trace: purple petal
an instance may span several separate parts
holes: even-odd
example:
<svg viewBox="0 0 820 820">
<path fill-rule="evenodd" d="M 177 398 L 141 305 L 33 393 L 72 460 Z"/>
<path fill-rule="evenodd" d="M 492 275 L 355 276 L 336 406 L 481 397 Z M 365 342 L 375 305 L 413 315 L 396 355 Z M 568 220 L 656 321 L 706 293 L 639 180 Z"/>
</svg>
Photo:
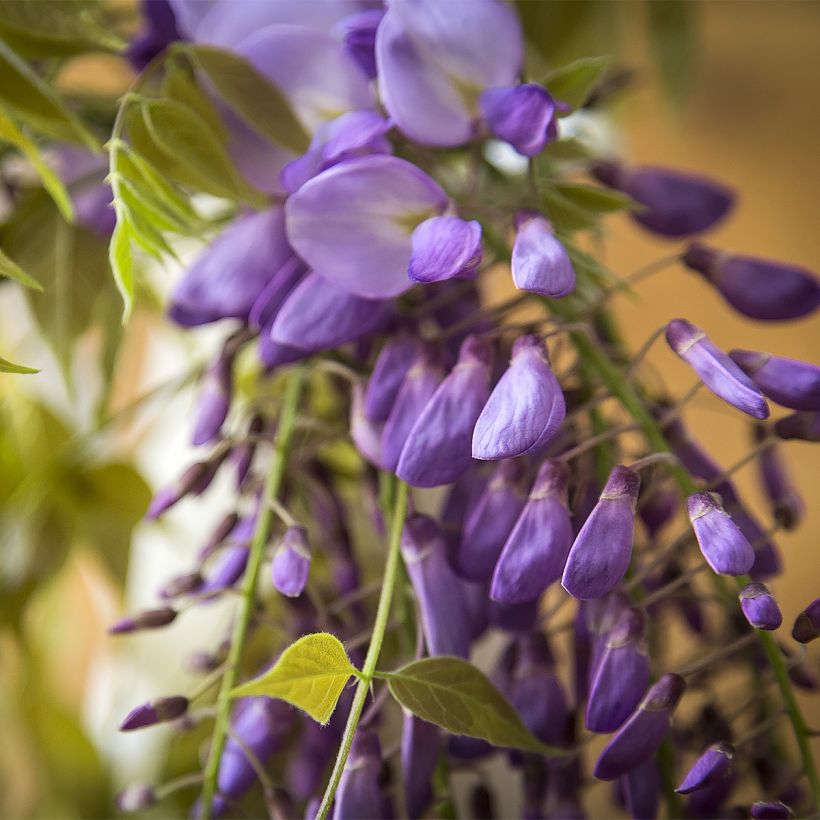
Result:
<svg viewBox="0 0 820 820">
<path fill-rule="evenodd" d="M 634 820 L 647 820 L 658 817 L 658 806 L 662 789 L 662 784 L 657 760 L 651 758 L 646 761 L 622 777 L 620 783 L 623 789 L 624 800 L 630 816 Z"/>
<path fill-rule="evenodd" d="M 158 699 L 148 703 L 140 705 L 131 711 L 122 722 L 119 728 L 120 731 L 130 731 L 168 721 L 176 719 L 187 712 L 189 704 L 188 698 L 181 696 L 172 696 Z"/>
<path fill-rule="evenodd" d="M 476 220 L 465 221 L 453 216 L 436 216 L 428 219 L 418 225 L 412 233 L 412 252 L 407 273 L 412 281 L 424 283 L 436 282 L 457 278 L 473 278 L 482 259 L 481 226 Z"/>
<path fill-rule="evenodd" d="M 557 130 L 555 122 L 556 108 L 553 99 L 542 86 L 535 84 L 523 84 L 513 87 L 491 88 L 486 90 L 481 94 L 480 103 L 482 114 L 487 124 L 496 137 L 509 143 L 519 153 L 528 157 L 536 156 L 543 150 L 547 142 L 557 136 Z"/>
<path fill-rule="evenodd" d="M 728 355 L 754 382 L 764 394 L 780 405 L 802 411 L 820 411 L 820 366 L 792 359 L 744 350 L 731 350 Z"/>
<path fill-rule="evenodd" d="M 721 742 L 710 747 L 693 765 L 680 785 L 675 791 L 680 794 L 687 794 L 704 788 L 717 781 L 727 777 L 730 773 L 734 756 L 734 748 L 727 743 Z"/>
<path fill-rule="evenodd" d="M 702 553 L 713 570 L 717 573 L 736 576 L 746 574 L 753 566 L 755 557 L 753 548 L 738 527 L 720 505 L 713 494 L 706 492 L 698 492 L 688 498 L 688 513 Z"/>
<path fill-rule="evenodd" d="M 774 425 L 775 434 L 782 439 L 796 439 L 811 442 L 820 441 L 820 412 L 798 412 L 777 420 Z"/>
<path fill-rule="evenodd" d="M 805 503 L 790 478 L 777 446 L 771 444 L 761 451 L 758 460 L 758 464 L 761 480 L 771 507 L 774 519 L 785 529 L 792 530 L 798 526 L 805 514 Z M 768 432 L 764 428 L 756 433 L 758 442 L 762 440 Z"/>
<path fill-rule="evenodd" d="M 413 363 L 421 352 L 422 344 L 416 335 L 402 333 L 391 337 L 385 343 L 376 360 L 369 378 L 364 396 L 364 409 L 366 417 L 373 421 L 386 421 L 403 381 Z"/>
<path fill-rule="evenodd" d="M 752 804 L 750 808 L 750 815 L 753 820 L 787 820 L 795 816 L 789 807 L 780 801 L 759 801 Z"/>
<path fill-rule="evenodd" d="M 517 288 L 552 298 L 560 298 L 575 290 L 576 278 L 572 264 L 565 248 L 555 236 L 548 221 L 536 212 L 522 212 L 519 216 L 519 225 L 513 248 L 511 265 L 514 282 Z"/>
<path fill-rule="evenodd" d="M 438 757 L 441 744 L 441 737 L 438 727 L 418 718 L 411 713 L 405 711 L 404 718 L 401 745 L 402 771 L 407 815 L 410 819 L 420 818 L 433 800 L 433 775 L 438 762 Z"/>
<path fill-rule="evenodd" d="M 204 386 L 198 398 L 197 416 L 192 441 L 195 446 L 200 446 L 217 439 L 230 409 L 232 394 L 232 355 L 223 351 L 206 374 Z"/>
<path fill-rule="evenodd" d="M 272 564 L 272 579 L 274 587 L 285 596 L 294 597 L 301 595 L 308 581 L 311 559 L 311 553 L 305 528 L 297 525 L 288 527 L 276 552 Z"/>
<path fill-rule="evenodd" d="M 286 204 L 286 225 L 288 237 L 294 248 L 311 267 L 338 286 L 362 297 L 385 298 L 400 294 L 412 286 L 407 274 L 411 253 L 411 234 L 416 225 L 428 217 L 442 212 L 447 207 L 447 196 L 437 183 L 409 162 L 389 155 L 373 155 L 344 161 L 314 177 L 289 198 Z"/>
<path fill-rule="evenodd" d="M 368 78 L 375 79 L 377 74 L 375 50 L 376 34 L 384 13 L 384 9 L 370 9 L 365 11 L 354 14 L 343 21 L 342 26 L 344 33 L 344 44 L 349 53 L 364 72 Z"/>
<path fill-rule="evenodd" d="M 260 330 L 266 326 L 270 326 L 285 300 L 306 273 L 305 267 L 299 258 L 293 255 L 279 268 L 260 293 L 254 302 L 248 317 L 248 323 L 253 330 Z"/>
<path fill-rule="evenodd" d="M 159 54 L 171 43 L 181 38 L 177 28 L 175 15 L 171 5 L 167 0 L 142 0 L 140 5 L 147 24 L 129 44 L 125 53 L 130 63 L 137 71 L 141 71 Z"/>
<path fill-rule="evenodd" d="M 744 587 L 739 596 L 741 608 L 747 620 L 754 628 L 769 631 L 776 630 L 782 623 L 782 614 L 773 596 L 766 586 L 761 583 L 753 582 Z"/>
<path fill-rule="evenodd" d="M 791 633 L 793 638 L 800 643 L 806 644 L 820 637 L 820 598 L 813 601 L 796 619 Z"/>
<path fill-rule="evenodd" d="M 351 404 L 350 431 L 352 440 L 360 454 L 375 467 L 382 469 L 381 457 L 384 423 L 370 421 L 364 411 L 364 404 L 363 389 L 361 384 L 355 384 L 352 391 Z"/>
</svg>

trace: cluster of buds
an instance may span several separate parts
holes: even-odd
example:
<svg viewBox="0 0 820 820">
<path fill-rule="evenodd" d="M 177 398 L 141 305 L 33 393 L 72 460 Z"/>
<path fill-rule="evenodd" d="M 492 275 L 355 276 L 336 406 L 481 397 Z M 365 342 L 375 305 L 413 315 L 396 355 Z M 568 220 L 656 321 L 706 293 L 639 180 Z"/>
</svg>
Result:
<svg viewBox="0 0 820 820">
<path fill-rule="evenodd" d="M 513 5 L 495 1 L 392 0 L 387 4 L 154 0 L 131 56 L 141 66 L 178 37 L 219 46 L 243 57 L 285 97 L 311 140 L 303 155 L 269 143 L 229 112 L 223 113 L 232 157 L 249 182 L 271 195 L 268 209 L 240 213 L 185 272 L 171 296 L 169 315 L 180 326 L 225 325 L 226 341 L 202 381 L 193 441 L 211 452 L 155 497 L 149 518 L 205 491 L 226 463 L 236 467 L 235 506 L 202 548 L 199 563 L 160 590 L 161 607 L 126 618 L 110 630 L 117 634 L 162 626 L 218 596 L 240 593 L 239 628 L 196 666 L 223 681 L 198 814 L 238 815 L 260 790 L 271 816 L 323 815 L 332 800 L 335 818 L 452 816 L 451 769 L 475 773 L 469 812 L 490 817 L 495 797 L 480 773 L 483 759 L 501 753 L 522 776 L 524 817 L 584 817 L 588 778 L 617 782 L 616 798 L 634 818 L 656 817 L 663 799 L 670 811 L 698 817 L 777 817 L 820 808 L 807 728 L 790 687 L 818 687 L 799 650 L 773 637 L 783 619 L 769 584 L 784 570 L 772 532 L 798 525 L 803 506 L 779 456 L 780 440 L 820 438 L 820 367 L 767 352 L 723 351 L 687 319 L 667 317 L 665 341 L 716 397 L 754 420 L 754 445 L 775 526 L 760 524 L 724 469 L 690 436 L 682 420 L 683 404 L 650 389 L 613 330 L 607 300 L 617 289 L 601 278 L 538 193 L 561 182 L 538 161 L 561 137 L 568 106 L 541 85 L 522 81 L 524 40 Z M 454 734 L 406 713 L 399 745 L 402 791 L 380 682 L 363 717 L 344 693 L 327 727 L 319 727 L 279 700 L 249 696 L 230 709 L 227 690 L 254 669 L 241 652 L 250 630 L 264 643 L 271 619 L 278 628 L 258 666 L 269 666 L 290 640 L 319 629 L 340 637 L 354 660 L 393 630 L 395 657 L 471 657 L 504 636 L 491 678 L 535 739 L 562 750 L 555 760 Z M 704 177 L 592 156 L 561 174 L 583 173 L 634 200 L 639 227 L 670 239 L 690 239 L 728 216 L 735 193 Z M 812 315 L 820 305 L 820 283 L 805 269 L 731 254 L 694 241 L 675 258 L 704 277 L 733 309 L 756 320 L 777 321 Z M 402 614 L 371 635 L 370 578 L 381 579 L 382 552 L 365 549 L 389 526 L 398 528 L 404 585 Z M 181 730 L 200 722 L 192 697 L 171 696 L 138 707 L 123 721 L 123 731 L 174 719 Z M 373 499 L 398 482 L 439 492 L 412 491 L 408 517 L 395 521 Z M 258 394 L 274 401 L 234 402 L 235 370 L 252 356 L 259 364 Z M 485 305 L 482 276 L 505 267 L 518 294 L 509 304 Z M 817 601 L 796 619 L 791 636 L 802 645 L 820 635 Z M 356 446 L 355 480 L 327 453 L 328 438 Z M 488 143 L 518 154 L 530 179 L 492 164 Z M 733 667 L 754 681 L 748 698 L 724 696 Z M 157 796 L 145 786 L 124 793 L 122 808 L 146 808 Z M 509 324 L 507 314 L 525 303 L 542 309 L 539 318 Z M 751 807 L 731 808 L 740 783 L 762 799 Z M 789 724 L 800 755 L 784 757 L 781 736 Z M 597 733 L 611 736 L 595 760 L 584 744 Z M 689 661 L 668 641 L 669 630 L 681 631 Z M 793 412 L 771 423 L 769 400 Z M 340 769 L 320 805 L 334 757 Z M 321 409 L 320 393 L 330 386 L 332 410 Z M 311 402 L 299 404 L 299 387 L 306 380 Z"/>
</svg>

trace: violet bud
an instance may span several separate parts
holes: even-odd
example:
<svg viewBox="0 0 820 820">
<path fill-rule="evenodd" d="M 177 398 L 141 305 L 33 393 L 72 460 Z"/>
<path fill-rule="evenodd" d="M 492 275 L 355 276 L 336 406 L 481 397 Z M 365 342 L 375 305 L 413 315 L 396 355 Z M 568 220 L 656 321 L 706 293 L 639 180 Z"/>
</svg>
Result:
<svg viewBox="0 0 820 820">
<path fill-rule="evenodd" d="M 816 599 L 801 612 L 796 619 L 791 633 L 793 638 L 800 643 L 807 644 L 820 636 L 820 598 Z"/>
<path fill-rule="evenodd" d="M 382 348 L 374 364 L 372 372 L 368 380 L 364 396 L 364 413 L 370 421 L 386 421 L 404 379 L 410 369 L 422 351 L 422 343 L 416 336 L 408 333 L 401 333 L 388 339 Z"/>
<path fill-rule="evenodd" d="M 119 730 L 123 732 L 131 731 L 175 719 L 188 712 L 189 700 L 183 696 L 171 696 L 157 699 L 141 705 L 131 710 L 121 723 Z"/>
<path fill-rule="evenodd" d="M 242 489 L 250 470 L 257 448 L 259 441 L 263 436 L 266 426 L 264 418 L 257 414 L 253 416 L 248 426 L 246 439 L 233 448 L 231 456 L 235 469 L 237 489 Z"/>
<path fill-rule="evenodd" d="M 333 815 L 334 820 L 385 820 L 392 816 L 392 812 L 384 810 L 388 807 L 382 794 L 379 779 L 382 763 L 381 749 L 378 736 L 374 733 L 360 728 L 355 735 L 349 755 L 336 792 Z"/>
<path fill-rule="evenodd" d="M 342 736 L 336 731 L 333 719 L 327 726 L 322 726 L 314 721 L 305 720 L 297 742 L 289 756 L 285 780 L 292 795 L 301 800 L 308 798 L 321 787 L 327 765 L 334 755 Z M 314 820 L 315 814 L 310 815 L 310 820 Z"/>
<path fill-rule="evenodd" d="M 451 483 L 468 470 L 473 463 L 471 448 L 473 430 L 489 394 L 489 381 L 492 353 L 490 344 L 476 336 L 469 336 L 462 345 L 457 364 L 439 385 L 417 418 L 406 439 L 396 469 L 397 476 L 413 486 L 430 487 Z"/>
<path fill-rule="evenodd" d="M 565 464 L 555 461 L 547 461 L 541 467 L 526 504 L 504 545 L 493 574 L 490 595 L 494 600 L 507 603 L 520 603 L 538 598 L 550 585 L 561 577 L 573 537 L 570 518 L 566 503 L 566 495 L 569 470 Z"/>
<path fill-rule="evenodd" d="M 629 170 L 615 162 L 602 162 L 593 168 L 592 173 L 603 184 L 624 192 L 644 207 L 631 214 L 632 218 L 651 231 L 666 237 L 681 237 L 701 232 L 711 227 L 721 220 L 734 205 L 734 193 L 728 188 L 707 177 L 658 167 L 641 167 Z"/>
<path fill-rule="evenodd" d="M 739 597 L 742 611 L 749 623 L 755 628 L 769 631 L 778 629 L 782 622 L 782 614 L 773 596 L 766 586 L 760 583 L 754 582 L 749 584 L 740 592 Z"/>
<path fill-rule="evenodd" d="M 194 572 L 181 575 L 173 578 L 159 589 L 159 596 L 164 599 L 171 599 L 185 595 L 193 594 L 201 587 L 203 580 L 199 572 Z"/>
<path fill-rule="evenodd" d="M 641 502 L 638 506 L 638 514 L 651 540 L 655 540 L 658 534 L 676 515 L 678 508 L 678 496 L 674 490 L 663 488 L 651 490 L 647 496 L 641 498 Z"/>
<path fill-rule="evenodd" d="M 798 412 L 777 420 L 774 424 L 774 432 L 782 439 L 788 440 L 795 439 L 810 442 L 820 442 L 820 412 Z"/>
<path fill-rule="evenodd" d="M 639 610 L 629 609 L 622 613 L 616 624 L 606 637 L 605 647 L 599 656 L 589 692 L 585 716 L 585 726 L 592 731 L 602 733 L 612 732 L 621 726 L 637 706 L 644 694 L 649 681 L 649 661 L 646 649 L 645 619 Z"/>
<path fill-rule="evenodd" d="M 350 435 L 353 442 L 360 455 L 371 464 L 380 469 L 382 468 L 382 439 L 384 427 L 384 422 L 373 422 L 366 417 L 364 406 L 364 388 L 361 383 L 357 383 L 352 386 L 350 410 Z"/>
<path fill-rule="evenodd" d="M 400 387 L 384 427 L 381 448 L 381 462 L 385 469 L 394 471 L 411 429 L 443 378 L 438 352 L 432 345 L 425 345 L 408 371 Z"/>
<path fill-rule="evenodd" d="M 753 545 L 754 553 L 754 563 L 749 573 L 754 580 L 763 580 L 778 575 L 782 570 L 780 554 L 776 546 L 765 533 L 757 521 L 740 502 L 736 495 L 727 496 L 726 491 L 731 489 L 734 494 L 734 488 L 728 482 L 718 488 L 724 499 L 728 497 L 733 499 L 729 506 L 732 519 L 748 542 Z"/>
<path fill-rule="evenodd" d="M 679 418 L 675 418 L 664 425 L 664 431 L 675 455 L 687 470 L 694 476 L 708 482 L 713 482 L 722 476 L 723 470 L 694 440 L 688 432 Z M 663 416 L 664 410 L 659 408 L 656 415 Z M 724 500 L 728 502 L 725 493 L 721 490 Z"/>
<path fill-rule="evenodd" d="M 537 156 L 548 142 L 557 138 L 556 104 L 546 89 L 539 85 L 531 83 L 516 86 L 489 88 L 482 92 L 479 101 L 482 115 L 489 128 L 496 137 L 510 144 L 519 154 L 529 157 Z"/>
<path fill-rule="evenodd" d="M 431 517 L 416 514 L 409 517 L 404 526 L 401 542 L 401 551 L 419 606 L 422 629 L 429 654 L 467 657 L 472 634 L 472 625 L 462 597 L 461 585 L 447 562 L 445 541 L 439 527 Z"/>
<path fill-rule="evenodd" d="M 757 801 L 750 808 L 750 816 L 756 820 L 787 820 L 795 815 L 788 806 L 779 801 Z"/>
<path fill-rule="evenodd" d="M 438 761 L 441 738 L 440 731 L 436 725 L 422 720 L 406 710 L 404 715 L 401 745 L 402 774 L 405 795 L 407 816 L 413 820 L 422 816 L 433 800 L 433 777 Z"/>
<path fill-rule="evenodd" d="M 687 503 L 689 517 L 703 556 L 716 573 L 736 576 L 746 574 L 751 570 L 755 560 L 755 554 L 752 546 L 732 519 L 724 510 L 713 493 L 699 492 L 690 496 Z"/>
<path fill-rule="evenodd" d="M 801 496 L 791 481 L 778 449 L 773 443 L 769 441 L 769 446 L 761 451 L 758 458 L 758 464 L 761 480 L 770 504 L 774 520 L 788 531 L 796 528 L 804 516 L 805 506 Z M 756 428 L 755 438 L 759 442 L 766 438 L 766 429 Z"/>
<path fill-rule="evenodd" d="M 705 788 L 714 782 L 727 777 L 730 773 L 734 756 L 734 749 L 729 743 L 721 742 L 713 745 L 699 757 L 690 769 L 682 782 L 675 790 L 678 794 L 687 794 Z"/>
<path fill-rule="evenodd" d="M 658 762 L 655 758 L 650 758 L 622 777 L 620 783 L 623 793 L 625 805 L 630 816 L 634 820 L 650 820 L 657 817 L 662 786 Z"/>
<path fill-rule="evenodd" d="M 272 564 L 272 579 L 274 587 L 285 596 L 296 597 L 302 594 L 308 580 L 311 560 L 311 552 L 306 529 L 301 526 L 288 526 L 276 550 Z"/>
<path fill-rule="evenodd" d="M 549 365 L 543 342 L 537 336 L 522 336 L 514 342 L 510 365 L 493 390 L 475 426 L 472 443 L 473 458 L 485 460 L 495 460 L 514 457 L 537 449 L 545 444 L 555 435 L 565 416 L 565 402 L 560 386 Z"/>
<path fill-rule="evenodd" d="M 244 574 L 250 552 L 249 547 L 241 544 L 227 547 L 221 551 L 206 576 L 200 591 L 203 597 L 211 597 L 234 585 Z"/>
<path fill-rule="evenodd" d="M 724 804 L 734 788 L 736 780 L 734 773 L 730 770 L 725 777 L 713 779 L 705 786 L 691 793 L 684 806 L 684 816 L 695 818 L 727 818 L 731 816 L 728 810 L 723 808 Z M 747 812 L 743 812 L 741 817 L 745 818 Z"/>
<path fill-rule="evenodd" d="M 820 284 L 813 274 L 803 268 L 774 261 L 730 254 L 699 243 L 692 243 L 683 255 L 684 264 L 703 275 L 737 311 L 749 317 L 760 320 L 778 321 L 792 319 L 813 313 L 820 304 Z"/>
<path fill-rule="evenodd" d="M 659 748 L 670 728 L 670 718 L 686 687 L 684 679 L 675 673 L 666 673 L 652 686 L 637 709 L 609 742 L 599 757 L 593 772 L 594 776 L 603 780 L 612 780 L 627 773 L 652 756 Z"/>
<path fill-rule="evenodd" d="M 518 289 L 553 298 L 560 298 L 572 292 L 576 285 L 576 276 L 572 263 L 565 247 L 556 237 L 550 223 L 539 212 L 526 210 L 518 213 L 516 217 L 517 230 L 512 252 L 511 265 L 513 280 Z"/>
<path fill-rule="evenodd" d="M 420 223 L 412 232 L 412 251 L 408 268 L 408 276 L 413 282 L 430 283 L 459 278 L 474 278 L 483 256 L 480 223 L 474 220 L 467 221 L 454 216 L 443 215 L 431 217 Z"/>
<path fill-rule="evenodd" d="M 160 628 L 169 624 L 177 617 L 177 611 L 168 607 L 163 607 L 144 611 L 135 615 L 126 617 L 117 622 L 109 628 L 109 634 L 125 634 L 142 630 Z"/>
<path fill-rule="evenodd" d="M 195 463 L 186 469 L 177 481 L 173 484 L 160 490 L 153 498 L 149 505 L 146 516 L 149 520 L 154 520 L 188 494 L 195 492 L 208 471 L 209 463 L 205 461 Z"/>
<path fill-rule="evenodd" d="M 352 15 L 344 19 L 341 25 L 344 31 L 344 44 L 347 51 L 370 79 L 375 79 L 377 74 L 375 52 L 376 31 L 385 11 L 381 9 L 369 9 Z"/>
<path fill-rule="evenodd" d="M 741 369 L 751 378 L 762 392 L 779 405 L 800 411 L 820 411 L 820 366 L 809 363 L 759 352 L 737 349 L 729 351 L 730 356 Z"/>
<path fill-rule="evenodd" d="M 206 374 L 203 388 L 198 399 L 197 415 L 192 442 L 196 447 L 210 443 L 218 438 L 230 408 L 232 393 L 232 367 L 233 355 L 223 350 Z"/>
<path fill-rule="evenodd" d="M 496 628 L 516 634 L 526 634 L 534 629 L 538 618 L 538 599 L 521 603 L 509 604 L 488 600 L 488 609 L 489 623 Z"/>
<path fill-rule="evenodd" d="M 455 552 L 454 568 L 461 577 L 473 581 L 485 581 L 490 578 L 501 551 L 525 503 L 519 486 L 524 468 L 520 462 L 504 460 L 498 464 L 491 478 L 467 514 L 461 539 Z"/>
<path fill-rule="evenodd" d="M 640 474 L 622 465 L 617 465 L 612 470 L 597 504 L 578 534 L 571 548 L 563 574 L 562 585 L 570 594 L 579 599 L 599 598 L 605 595 L 618 585 L 626 572 L 631 556 L 634 525 L 634 514 L 640 483 Z"/>
<path fill-rule="evenodd" d="M 759 419 L 766 419 L 769 415 L 769 409 L 765 399 L 754 383 L 738 366 L 731 358 L 717 348 L 708 338 L 703 330 L 684 319 L 674 319 L 668 323 L 666 330 L 666 339 L 672 350 L 692 367 L 707 387 L 720 398 L 745 413 Z"/>
<path fill-rule="evenodd" d="M 154 788 L 148 785 L 140 784 L 131 784 L 122 790 L 116 797 L 116 804 L 119 809 L 124 812 L 139 812 L 147 810 L 156 804 L 157 800 L 157 796 Z"/>
</svg>

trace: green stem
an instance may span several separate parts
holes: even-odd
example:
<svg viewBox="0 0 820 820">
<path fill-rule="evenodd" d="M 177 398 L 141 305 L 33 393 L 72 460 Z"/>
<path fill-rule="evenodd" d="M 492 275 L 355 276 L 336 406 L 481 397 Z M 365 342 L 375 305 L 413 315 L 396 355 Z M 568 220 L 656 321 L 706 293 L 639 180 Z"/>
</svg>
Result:
<svg viewBox="0 0 820 820">
<path fill-rule="evenodd" d="M 370 642 L 335 764 L 317 815 L 317 820 L 324 820 L 330 811 L 352 744 L 371 684 L 374 678 L 388 620 L 393 593 L 400 564 L 400 542 L 408 507 L 408 485 L 399 481 L 395 493 L 394 507 L 390 525 L 387 560 L 385 568 L 382 588 Z"/>
<path fill-rule="evenodd" d="M 259 510 L 257 522 L 250 548 L 250 552 L 241 590 L 241 602 L 234 626 L 226 668 L 219 694 L 210 750 L 204 773 L 201 817 L 205 820 L 210 820 L 220 762 L 228 734 L 231 710 L 230 692 L 235 688 L 238 678 L 242 653 L 249 625 L 254 609 L 258 578 L 266 544 L 270 535 L 273 513 L 269 500 L 279 496 L 285 473 L 291 441 L 305 378 L 304 370 L 300 367 L 294 370 L 287 385 L 282 407 L 272 460 Z"/>
</svg>

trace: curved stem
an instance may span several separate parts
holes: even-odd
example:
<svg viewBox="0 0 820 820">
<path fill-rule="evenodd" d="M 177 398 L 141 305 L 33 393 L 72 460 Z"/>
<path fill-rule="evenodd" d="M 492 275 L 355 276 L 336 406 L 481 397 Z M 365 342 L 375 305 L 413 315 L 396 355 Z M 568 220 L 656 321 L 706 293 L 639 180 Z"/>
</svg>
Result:
<svg viewBox="0 0 820 820">
<path fill-rule="evenodd" d="M 330 811 L 352 744 L 369 690 L 376 671 L 376 667 L 382 646 L 400 562 L 400 543 L 408 505 L 408 486 L 402 482 L 398 482 L 390 526 L 387 557 L 382 588 L 370 642 L 333 770 L 317 814 L 318 820 L 324 820 Z"/>
<path fill-rule="evenodd" d="M 241 590 L 241 602 L 234 626 L 225 674 L 222 680 L 209 754 L 204 773 L 201 817 L 205 820 L 210 820 L 213 800 L 216 790 L 219 765 L 228 734 L 231 709 L 231 699 L 229 695 L 237 683 L 242 653 L 249 625 L 254 609 L 256 589 L 265 546 L 269 538 L 273 513 L 269 501 L 278 496 L 283 482 L 291 441 L 304 383 L 304 370 L 300 367 L 294 370 L 289 380 L 283 402 L 272 460 L 259 510 L 258 518 L 250 548 L 250 552 Z"/>
</svg>

